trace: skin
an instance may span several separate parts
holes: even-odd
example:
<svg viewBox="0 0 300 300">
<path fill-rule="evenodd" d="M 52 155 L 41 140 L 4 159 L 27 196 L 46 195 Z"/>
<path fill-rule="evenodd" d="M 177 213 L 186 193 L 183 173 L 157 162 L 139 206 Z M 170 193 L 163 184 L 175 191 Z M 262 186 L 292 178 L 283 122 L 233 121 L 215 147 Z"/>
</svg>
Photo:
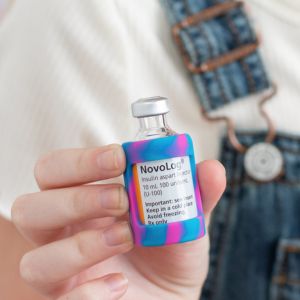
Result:
<svg viewBox="0 0 300 300">
<path fill-rule="evenodd" d="M 165 300 L 198 299 L 200 291 L 207 273 L 209 242 L 207 236 L 199 240 L 165 247 L 142 248 L 133 246 L 132 236 L 128 222 L 128 200 L 123 186 L 119 184 L 95 184 L 96 181 L 117 177 L 123 173 L 125 166 L 125 158 L 122 148 L 118 145 L 109 145 L 101 148 L 69 149 L 55 151 L 41 158 L 37 163 L 35 169 L 35 176 L 41 192 L 23 195 L 17 198 L 12 208 L 12 219 L 18 233 L 11 223 L 0 219 L 0 251 L 5 257 L 4 268 L 0 268 L 0 288 L 6 299 L 16 299 L 31 300 L 48 298 L 58 300 L 101 299 L 147 300 L 160 298 Z M 204 161 L 197 166 L 205 216 L 207 224 L 211 212 L 225 189 L 225 172 L 223 166 L 217 161 Z M 8 285 L 13 282 L 16 289 L 11 289 Z M 27 284 L 23 284 L 20 276 Z"/>
</svg>

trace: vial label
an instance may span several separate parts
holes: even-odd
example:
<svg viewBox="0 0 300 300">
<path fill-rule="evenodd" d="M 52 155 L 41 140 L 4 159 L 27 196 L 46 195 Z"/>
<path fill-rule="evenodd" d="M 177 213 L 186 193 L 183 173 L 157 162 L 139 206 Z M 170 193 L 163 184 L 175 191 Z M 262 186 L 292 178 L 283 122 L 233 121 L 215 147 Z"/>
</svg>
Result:
<svg viewBox="0 0 300 300">
<path fill-rule="evenodd" d="M 189 156 L 182 156 L 169 159 L 159 160 L 140 163 L 134 165 L 133 170 L 134 177 L 137 194 L 137 198 L 140 218 L 143 224 L 147 224 L 154 225 L 181 221 L 193 218 L 197 216 L 197 208 Z"/>
</svg>

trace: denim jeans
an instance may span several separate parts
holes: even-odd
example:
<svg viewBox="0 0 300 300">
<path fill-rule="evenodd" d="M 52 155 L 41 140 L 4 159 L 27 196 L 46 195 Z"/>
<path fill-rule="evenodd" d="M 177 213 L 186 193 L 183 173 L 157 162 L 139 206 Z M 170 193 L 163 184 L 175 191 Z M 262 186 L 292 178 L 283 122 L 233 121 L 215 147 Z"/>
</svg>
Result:
<svg viewBox="0 0 300 300">
<path fill-rule="evenodd" d="M 211 224 L 211 239 L 210 270 L 202 294 L 201 300 L 300 300 L 300 138 L 279 134 L 273 143 L 283 152 L 284 162 L 284 173 L 278 180 L 268 183 L 257 183 L 247 176 L 244 167 L 244 155 L 236 151 L 226 138 L 223 142 L 221 159 L 227 170 L 228 186 L 223 198 L 216 209 Z M 191 76 L 203 110 L 209 112 L 251 94 L 267 89 L 270 84 L 258 51 L 254 51 L 241 58 L 202 72 L 191 71 L 190 66 L 200 66 L 210 61 L 214 61 L 250 45 L 257 44 L 257 38 L 243 8 L 237 7 L 208 18 L 209 12 L 214 7 L 223 7 L 232 1 L 225 0 L 161 0 L 172 26 L 181 24 L 180 30 L 176 31 L 176 41 L 184 56 L 188 58 L 189 63 L 187 67 L 191 72 Z M 239 140 L 247 147 L 264 140 L 265 133 L 239 134 Z M 190 17 L 197 18 L 202 11 L 202 21 L 192 22 Z"/>
<path fill-rule="evenodd" d="M 257 183 L 247 176 L 243 164 L 244 155 L 235 151 L 227 139 L 223 140 L 221 152 L 221 160 L 227 171 L 228 186 L 224 195 L 217 207 L 212 218 L 210 228 L 211 247 L 210 254 L 210 267 L 207 279 L 202 290 L 201 300 L 300 300 L 300 137 L 278 134 L 274 143 L 282 152 L 284 159 L 284 173 L 278 180 L 268 183 Z M 238 135 L 239 139 L 244 145 L 249 146 L 264 139 L 265 133 L 244 133 Z"/>
</svg>

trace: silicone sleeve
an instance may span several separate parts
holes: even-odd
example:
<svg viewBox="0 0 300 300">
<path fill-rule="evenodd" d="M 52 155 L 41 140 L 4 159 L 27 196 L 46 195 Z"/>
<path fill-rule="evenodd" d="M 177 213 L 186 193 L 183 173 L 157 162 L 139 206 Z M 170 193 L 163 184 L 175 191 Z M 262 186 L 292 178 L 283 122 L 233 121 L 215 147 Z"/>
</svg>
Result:
<svg viewBox="0 0 300 300">
<path fill-rule="evenodd" d="M 192 138 L 187 134 L 176 135 L 141 141 L 127 142 L 122 145 L 126 155 L 126 169 L 124 173 L 124 180 L 130 203 L 130 219 L 136 245 L 145 246 L 160 246 L 186 242 L 197 239 L 205 235 L 205 226 L 201 198 L 197 177 Z M 191 219 L 166 224 L 150 225 L 143 224 L 140 219 L 137 202 L 137 183 L 134 179 L 133 172 L 133 166 L 138 163 L 166 159 L 183 156 L 189 156 L 190 160 L 190 164 L 197 208 L 197 216 Z"/>
</svg>

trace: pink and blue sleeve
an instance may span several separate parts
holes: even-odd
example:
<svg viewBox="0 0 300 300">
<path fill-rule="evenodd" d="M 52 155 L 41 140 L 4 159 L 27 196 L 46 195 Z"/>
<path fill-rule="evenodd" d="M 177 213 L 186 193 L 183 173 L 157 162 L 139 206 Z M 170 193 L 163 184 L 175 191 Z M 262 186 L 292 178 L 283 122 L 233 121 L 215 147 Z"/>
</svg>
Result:
<svg viewBox="0 0 300 300">
<path fill-rule="evenodd" d="M 197 239 L 205 235 L 205 226 L 199 184 L 197 178 L 192 138 L 187 134 L 176 135 L 147 140 L 128 142 L 122 145 L 126 155 L 126 169 L 124 175 L 125 184 L 129 198 L 130 206 L 130 219 L 136 245 L 145 246 L 160 246 L 186 242 Z M 139 213 L 139 191 L 138 182 L 135 177 L 134 170 L 134 166 L 138 163 L 165 159 L 188 156 L 190 160 L 190 165 L 195 196 L 197 207 L 197 216 L 193 218 L 181 221 L 155 225 L 144 224 Z"/>
</svg>

